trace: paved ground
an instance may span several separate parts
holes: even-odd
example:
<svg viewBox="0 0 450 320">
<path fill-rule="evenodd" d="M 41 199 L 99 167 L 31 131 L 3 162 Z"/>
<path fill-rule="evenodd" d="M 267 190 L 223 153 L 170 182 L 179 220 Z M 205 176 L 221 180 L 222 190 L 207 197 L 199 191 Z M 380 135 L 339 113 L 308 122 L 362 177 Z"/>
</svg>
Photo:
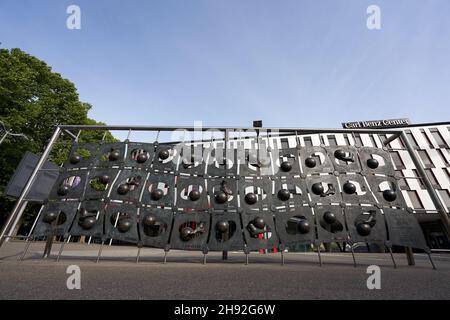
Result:
<svg viewBox="0 0 450 320">
<path fill-rule="evenodd" d="M 322 254 L 324 265 L 319 268 L 317 255 L 313 253 L 286 253 L 285 258 L 285 266 L 280 266 L 280 254 L 262 255 L 253 252 L 250 256 L 250 265 L 244 265 L 245 257 L 244 253 L 230 253 L 228 261 L 222 262 L 220 253 L 209 253 L 207 265 L 203 265 L 201 252 L 170 251 L 167 264 L 163 264 L 163 250 L 144 248 L 141 252 L 140 263 L 135 263 L 137 248 L 123 247 L 104 247 L 103 258 L 97 265 L 95 261 L 99 246 L 75 244 L 66 246 L 60 262 L 54 261 L 59 249 L 59 244 L 54 245 L 51 258 L 44 260 L 40 259 L 45 243 L 36 243 L 32 245 L 24 261 L 17 261 L 24 247 L 23 242 L 9 242 L 0 249 L 0 299 L 284 299 L 450 299 L 450 255 L 434 255 L 434 260 L 438 269 L 433 271 L 426 255 L 416 254 L 416 267 L 408 266 L 404 254 L 394 255 L 399 267 L 394 269 L 388 254 L 357 254 L 358 268 L 353 267 L 351 254 L 334 253 Z M 366 271 L 367 265 L 379 265 L 381 269 L 381 290 L 367 290 L 366 282 L 369 275 Z M 69 275 L 65 272 L 69 265 L 78 265 L 81 269 L 81 290 L 68 290 L 65 284 Z"/>
</svg>

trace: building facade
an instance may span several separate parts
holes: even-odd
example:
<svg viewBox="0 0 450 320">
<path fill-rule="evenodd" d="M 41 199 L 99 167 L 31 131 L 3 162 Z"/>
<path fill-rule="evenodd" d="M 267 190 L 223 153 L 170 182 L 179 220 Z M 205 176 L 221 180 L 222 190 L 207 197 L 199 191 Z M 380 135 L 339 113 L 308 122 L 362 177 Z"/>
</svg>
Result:
<svg viewBox="0 0 450 320">
<path fill-rule="evenodd" d="M 399 186 L 408 206 L 412 208 L 423 230 L 429 246 L 434 249 L 450 249 L 450 241 L 445 231 L 436 209 L 424 184 L 419 176 L 418 172 L 408 152 L 399 138 L 387 145 L 399 180 Z M 450 122 L 445 123 L 434 123 L 402 125 L 392 130 L 404 130 L 408 138 L 416 151 L 425 170 L 448 214 L 450 210 Z M 307 135 L 298 137 L 302 146 L 318 146 L 322 144 L 326 146 L 332 146 L 345 145 L 383 148 L 383 141 L 390 135 L 341 133 L 342 134 L 321 134 Z"/>
</svg>

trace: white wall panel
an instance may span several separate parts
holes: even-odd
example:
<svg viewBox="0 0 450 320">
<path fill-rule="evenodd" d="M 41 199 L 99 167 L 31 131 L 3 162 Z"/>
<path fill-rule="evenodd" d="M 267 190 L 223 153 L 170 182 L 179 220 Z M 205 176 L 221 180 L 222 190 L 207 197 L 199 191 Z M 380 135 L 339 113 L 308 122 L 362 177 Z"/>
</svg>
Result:
<svg viewBox="0 0 450 320">
<path fill-rule="evenodd" d="M 436 209 L 427 191 L 428 190 L 418 190 L 417 192 L 420 199 L 424 207 L 424 209 L 429 210 L 436 210 Z"/>
<path fill-rule="evenodd" d="M 360 135 L 363 145 L 363 146 L 372 147 L 373 147 L 372 141 L 371 140 L 369 136 L 369 134 L 362 134 Z"/>
<path fill-rule="evenodd" d="M 347 145 L 346 140 L 344 138 L 344 134 L 337 134 L 335 135 L 336 139 L 337 145 Z"/>
<path fill-rule="evenodd" d="M 450 152 L 449 154 L 448 149 L 439 149 L 441 150 L 443 155 L 447 161 L 447 163 L 450 163 Z"/>
<path fill-rule="evenodd" d="M 414 164 L 410 155 L 408 151 L 404 150 L 399 150 L 398 152 L 400 157 L 403 162 L 403 163 L 407 169 L 411 169 L 415 168 Z"/>
<path fill-rule="evenodd" d="M 450 189 L 450 182 L 448 179 L 447 175 L 443 170 L 442 168 L 433 168 L 431 169 L 435 176 L 439 184 L 442 189 Z"/>
<path fill-rule="evenodd" d="M 320 137 L 317 133 L 316 135 L 312 135 L 311 138 L 312 138 L 312 142 L 313 146 L 320 146 L 321 142 Z"/>
<path fill-rule="evenodd" d="M 436 149 L 428 149 L 425 151 L 427 151 L 434 166 L 438 168 L 442 168 L 446 167 L 446 166 L 441 157 Z"/>
<path fill-rule="evenodd" d="M 425 138 L 420 131 L 421 128 L 410 128 L 410 130 L 414 137 L 420 149 L 428 149 L 429 147 L 429 143 L 427 142 Z"/>
</svg>

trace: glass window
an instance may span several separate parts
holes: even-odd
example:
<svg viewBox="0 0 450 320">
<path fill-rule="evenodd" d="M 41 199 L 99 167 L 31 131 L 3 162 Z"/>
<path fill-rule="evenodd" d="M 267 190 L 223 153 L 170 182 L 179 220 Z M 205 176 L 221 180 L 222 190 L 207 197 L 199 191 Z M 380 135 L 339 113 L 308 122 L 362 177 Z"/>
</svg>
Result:
<svg viewBox="0 0 450 320">
<path fill-rule="evenodd" d="M 428 154 L 425 150 L 418 150 L 418 153 L 425 167 L 430 168 L 428 167 L 433 167 L 432 161 L 431 160 Z"/>
<path fill-rule="evenodd" d="M 347 145 L 351 145 L 350 142 L 350 141 L 347 134 L 344 135 L 345 143 Z"/>
<path fill-rule="evenodd" d="M 407 192 L 407 193 L 414 209 L 422 209 L 424 208 L 422 203 L 416 191 L 412 190 L 408 191 Z"/>
<path fill-rule="evenodd" d="M 337 141 L 335 136 L 329 135 L 328 134 L 328 138 L 327 136 L 328 140 L 329 146 L 337 146 Z"/>
<path fill-rule="evenodd" d="M 405 169 L 404 163 L 403 162 L 398 152 L 397 151 L 393 151 L 392 153 L 391 151 L 391 156 L 396 169 Z"/>
<path fill-rule="evenodd" d="M 422 134 L 422 135 L 427 143 L 429 147 L 429 148 L 433 148 L 434 147 L 429 137 L 426 133 L 424 129 L 420 129 L 420 131 Z"/>
<path fill-rule="evenodd" d="M 440 147 L 444 147 L 444 149 L 447 145 L 441 134 L 438 130 L 439 129 L 430 129 L 430 133 L 431 133 L 435 141 L 438 145 Z"/>
<path fill-rule="evenodd" d="M 377 145 L 374 135 L 370 134 L 369 136 L 371 140 L 372 146 L 376 148 L 377 146 Z"/>
<path fill-rule="evenodd" d="M 305 146 L 313 146 L 311 137 L 304 137 L 304 140 Z"/>
<path fill-rule="evenodd" d="M 439 184 L 435 176 L 433 171 L 430 169 L 425 169 L 427 176 L 432 184 L 435 188 L 440 188 Z"/>
<path fill-rule="evenodd" d="M 408 184 L 407 186 L 406 180 L 402 171 L 401 170 L 397 170 L 396 173 L 397 176 L 400 177 L 402 177 L 398 180 L 398 184 L 401 190 L 405 190 L 409 189 Z"/>
<path fill-rule="evenodd" d="M 289 148 L 289 142 L 287 138 L 284 138 L 280 139 L 281 144 L 281 148 L 284 149 Z"/>
<path fill-rule="evenodd" d="M 415 177 L 417 177 L 417 180 L 420 185 L 421 189 L 425 189 L 425 186 L 422 180 L 419 175 L 418 171 L 415 169 L 412 170 Z"/>
<path fill-rule="evenodd" d="M 414 148 L 418 148 L 418 145 L 416 140 L 411 132 L 411 130 L 410 132 L 409 130 L 405 132 L 408 139 L 411 144 Z"/>
</svg>

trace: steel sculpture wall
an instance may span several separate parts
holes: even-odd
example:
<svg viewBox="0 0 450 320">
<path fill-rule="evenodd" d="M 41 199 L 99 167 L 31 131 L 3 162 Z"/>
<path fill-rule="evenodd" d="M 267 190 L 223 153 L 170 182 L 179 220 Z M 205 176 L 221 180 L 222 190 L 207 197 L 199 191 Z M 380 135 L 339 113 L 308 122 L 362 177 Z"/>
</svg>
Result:
<svg viewBox="0 0 450 320">
<path fill-rule="evenodd" d="M 283 148 L 272 147 L 265 141 L 253 138 L 248 149 L 242 143 L 237 143 L 225 150 L 222 142 L 195 145 L 199 150 L 180 149 L 177 144 L 137 143 L 127 141 L 122 143 L 75 144 L 36 226 L 34 236 L 60 235 L 65 237 L 82 235 L 100 238 L 104 241 L 113 239 L 135 244 L 167 249 L 174 248 L 206 252 L 213 251 L 243 250 L 247 252 L 263 249 L 287 248 L 300 244 L 313 244 L 340 241 L 351 243 L 361 242 L 405 246 L 428 250 L 418 223 L 408 211 L 396 180 L 389 153 L 385 150 L 365 147 L 305 147 L 282 144 Z"/>
</svg>

